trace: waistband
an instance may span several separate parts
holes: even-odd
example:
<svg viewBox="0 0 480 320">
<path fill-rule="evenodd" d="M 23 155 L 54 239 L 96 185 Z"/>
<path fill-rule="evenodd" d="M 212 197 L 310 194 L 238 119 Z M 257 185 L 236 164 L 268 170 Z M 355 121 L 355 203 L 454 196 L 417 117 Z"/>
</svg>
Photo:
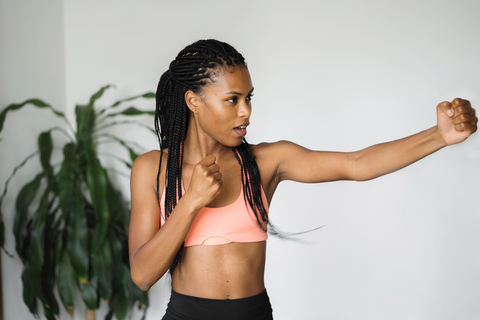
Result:
<svg viewBox="0 0 480 320">
<path fill-rule="evenodd" d="M 172 289 L 170 301 L 168 304 L 167 310 L 163 320 L 223 320 L 227 319 L 232 320 L 273 320 L 272 312 L 273 312 L 268 295 L 266 290 L 259 294 L 249 297 L 237 299 L 210 299 L 185 295 L 176 292 Z"/>
</svg>

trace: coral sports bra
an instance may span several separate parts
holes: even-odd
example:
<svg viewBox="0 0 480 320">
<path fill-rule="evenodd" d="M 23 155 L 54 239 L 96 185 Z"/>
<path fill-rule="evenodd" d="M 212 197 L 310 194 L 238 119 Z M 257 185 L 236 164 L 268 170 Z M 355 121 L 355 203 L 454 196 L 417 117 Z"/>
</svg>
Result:
<svg viewBox="0 0 480 320">
<path fill-rule="evenodd" d="M 262 222 L 264 229 L 259 226 L 255 214 L 248 204 L 244 199 L 243 186 L 236 201 L 229 205 L 222 207 L 215 208 L 205 207 L 199 211 L 186 236 L 184 242 L 184 247 L 200 245 L 218 245 L 232 243 L 232 242 L 243 243 L 265 241 L 268 237 L 266 231 L 266 223 Z M 262 187 L 261 189 L 263 204 L 267 204 L 267 200 Z M 162 209 L 164 209 L 165 188 L 161 198 Z M 162 226 L 165 222 L 165 214 L 161 214 L 160 225 Z M 268 206 L 265 208 L 268 213 Z"/>
</svg>

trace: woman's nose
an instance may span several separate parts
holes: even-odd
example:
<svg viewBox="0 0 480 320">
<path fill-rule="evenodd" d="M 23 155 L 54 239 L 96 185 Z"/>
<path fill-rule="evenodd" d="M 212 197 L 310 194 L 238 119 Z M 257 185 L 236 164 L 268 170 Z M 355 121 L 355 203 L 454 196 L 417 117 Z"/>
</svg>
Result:
<svg viewBox="0 0 480 320">
<path fill-rule="evenodd" d="M 247 103 L 245 102 L 240 105 L 239 111 L 238 113 L 240 117 L 242 117 L 249 118 L 251 114 L 251 106 Z"/>
</svg>

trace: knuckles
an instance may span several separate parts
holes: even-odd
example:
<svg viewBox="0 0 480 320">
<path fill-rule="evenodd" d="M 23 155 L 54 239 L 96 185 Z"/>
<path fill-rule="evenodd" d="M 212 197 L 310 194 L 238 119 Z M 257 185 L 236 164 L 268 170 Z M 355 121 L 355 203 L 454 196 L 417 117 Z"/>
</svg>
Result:
<svg viewBox="0 0 480 320">
<path fill-rule="evenodd" d="M 437 106 L 437 109 L 441 109 L 440 108 L 442 109 L 449 106 L 451 104 L 447 101 L 442 101 L 444 102 L 440 102 Z"/>
<path fill-rule="evenodd" d="M 206 167 L 201 164 L 196 164 L 198 165 L 195 165 L 194 169 L 196 173 L 201 175 L 203 176 L 207 176 L 208 174 L 208 170 L 206 170 Z"/>
<path fill-rule="evenodd" d="M 452 100 L 452 104 L 457 105 L 461 104 L 461 103 L 463 100 L 459 98 L 456 98 Z"/>
</svg>

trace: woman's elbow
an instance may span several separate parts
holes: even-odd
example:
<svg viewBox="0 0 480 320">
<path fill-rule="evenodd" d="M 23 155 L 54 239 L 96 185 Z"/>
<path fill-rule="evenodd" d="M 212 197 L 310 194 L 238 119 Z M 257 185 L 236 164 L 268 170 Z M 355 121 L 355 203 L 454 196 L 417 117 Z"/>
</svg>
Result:
<svg viewBox="0 0 480 320">
<path fill-rule="evenodd" d="M 144 276 L 138 273 L 131 270 L 131 276 L 132 280 L 138 288 L 139 288 L 143 291 L 148 291 L 154 283 L 153 283 L 150 281 Z"/>
</svg>

